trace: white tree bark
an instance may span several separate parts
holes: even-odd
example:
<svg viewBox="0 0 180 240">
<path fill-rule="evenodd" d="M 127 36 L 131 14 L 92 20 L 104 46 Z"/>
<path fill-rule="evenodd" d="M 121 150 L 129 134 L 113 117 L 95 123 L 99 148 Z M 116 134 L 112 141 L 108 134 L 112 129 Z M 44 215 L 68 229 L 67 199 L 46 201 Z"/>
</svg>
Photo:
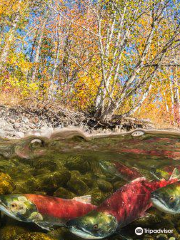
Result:
<svg viewBox="0 0 180 240">
<path fill-rule="evenodd" d="M 44 34 L 45 27 L 47 22 L 47 17 L 45 17 L 45 19 L 43 21 L 41 28 L 39 29 L 39 33 L 40 33 L 38 42 L 36 51 L 35 56 L 34 63 L 35 65 L 33 69 L 32 77 L 31 82 L 33 83 L 35 82 L 38 68 L 38 65 L 40 57 L 40 51 L 41 47 Z"/>
<path fill-rule="evenodd" d="M 12 24 L 12 26 L 8 33 L 8 36 L 6 40 L 5 39 L 5 44 L 0 55 L 0 70 L 2 70 L 3 66 L 6 64 L 8 55 L 9 53 L 10 47 L 13 41 L 14 37 L 14 35 L 17 29 L 17 25 L 20 19 L 20 12 L 22 0 L 19 0 L 17 12 L 14 20 Z"/>
</svg>

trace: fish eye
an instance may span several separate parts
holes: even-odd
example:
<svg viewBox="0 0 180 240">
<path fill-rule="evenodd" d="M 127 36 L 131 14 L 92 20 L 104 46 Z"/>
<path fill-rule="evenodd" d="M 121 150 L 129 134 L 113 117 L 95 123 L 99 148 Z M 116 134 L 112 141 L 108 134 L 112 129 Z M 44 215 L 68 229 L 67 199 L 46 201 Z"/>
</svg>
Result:
<svg viewBox="0 0 180 240">
<path fill-rule="evenodd" d="M 170 198 L 170 201 L 173 201 L 174 199 L 174 197 L 172 195 Z"/>
<path fill-rule="evenodd" d="M 16 203 L 12 203 L 11 206 L 12 208 L 16 208 L 17 206 L 17 204 Z"/>
<path fill-rule="evenodd" d="M 94 230 L 98 230 L 98 224 L 95 224 L 93 227 Z"/>
</svg>

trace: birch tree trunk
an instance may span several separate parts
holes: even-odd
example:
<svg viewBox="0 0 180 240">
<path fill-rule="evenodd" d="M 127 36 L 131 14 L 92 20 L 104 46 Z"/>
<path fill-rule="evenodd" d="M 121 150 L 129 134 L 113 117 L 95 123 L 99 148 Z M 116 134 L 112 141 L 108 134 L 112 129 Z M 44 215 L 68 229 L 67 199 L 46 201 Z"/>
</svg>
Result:
<svg viewBox="0 0 180 240">
<path fill-rule="evenodd" d="M 172 117 L 173 121 L 172 119 L 174 125 L 175 123 L 175 111 L 174 98 L 173 85 L 173 81 L 171 78 L 169 81 L 170 87 L 171 101 L 171 107 Z"/>
<path fill-rule="evenodd" d="M 174 25 L 173 32 L 170 38 L 164 39 L 163 44 L 161 43 L 152 59 L 151 51 L 153 51 L 152 47 L 156 40 L 158 26 L 160 25 L 169 2 L 168 0 L 164 2 L 160 1 L 151 5 L 143 12 L 141 3 L 134 1 L 137 5 L 134 11 L 132 13 L 129 6 L 129 2 L 119 6 L 115 6 L 116 2 L 110 1 L 108 6 L 112 6 L 112 13 L 110 16 L 110 20 L 104 25 L 102 24 L 106 21 L 103 14 L 103 8 L 99 8 L 100 10 L 97 14 L 98 38 L 97 38 L 99 49 L 99 54 L 101 61 L 101 65 L 102 79 L 99 86 L 99 90 L 96 97 L 96 105 L 95 103 L 96 111 L 95 116 L 102 120 L 110 119 L 123 105 L 126 100 L 135 93 L 139 87 L 144 88 L 148 84 L 155 74 L 164 58 L 165 54 L 170 50 L 177 36 L 180 28 L 180 24 Z M 119 76 L 123 71 L 122 55 L 130 48 L 128 42 L 128 40 L 133 41 L 132 37 L 134 29 L 134 24 L 136 25 L 138 19 L 145 13 L 144 17 L 147 18 L 146 11 L 149 13 L 148 24 L 146 34 L 140 32 L 145 39 L 142 50 L 139 53 L 138 46 L 136 49 L 138 53 L 136 58 L 131 57 L 133 59 L 131 63 L 133 67 L 125 72 L 123 82 L 118 93 L 115 87 L 117 82 L 119 82 Z M 140 107 L 147 95 L 143 95 L 141 100 L 135 108 L 134 112 Z M 129 14 L 134 21 L 129 22 Z M 146 73 L 148 73 L 149 77 L 146 77 Z M 130 113 L 134 113 L 132 109 Z M 128 70 L 128 64 L 126 67 Z M 173 110 L 174 108 L 174 102 L 173 104 Z"/>
<path fill-rule="evenodd" d="M 39 30 L 40 34 L 38 42 L 35 56 L 34 63 L 35 65 L 33 69 L 32 77 L 31 82 L 33 83 L 35 82 L 38 69 L 38 65 L 40 57 L 40 51 L 42 44 L 43 37 L 45 28 L 47 21 L 47 17 L 45 17 L 45 19 L 43 21 L 42 26 Z"/>
<path fill-rule="evenodd" d="M 14 35 L 17 29 L 17 25 L 20 19 L 20 12 L 22 0 L 19 0 L 18 8 L 17 11 L 14 21 L 13 21 L 11 29 L 9 31 L 7 39 L 5 40 L 5 44 L 2 50 L 0 57 L 0 68 L 1 72 L 3 70 L 3 66 L 6 64 L 8 55 L 9 53 L 10 47 L 13 41 L 14 37 Z"/>
<path fill-rule="evenodd" d="M 52 78 L 50 82 L 50 86 L 48 92 L 48 98 L 51 99 L 52 99 L 54 95 L 56 90 L 57 90 L 57 87 L 55 87 L 55 77 L 58 64 L 60 53 L 61 40 L 62 38 L 60 31 L 61 21 L 61 16 L 60 19 L 58 23 L 58 26 L 56 26 L 57 38 L 57 44 L 56 55 L 54 63 L 53 71 L 52 76 Z"/>
</svg>

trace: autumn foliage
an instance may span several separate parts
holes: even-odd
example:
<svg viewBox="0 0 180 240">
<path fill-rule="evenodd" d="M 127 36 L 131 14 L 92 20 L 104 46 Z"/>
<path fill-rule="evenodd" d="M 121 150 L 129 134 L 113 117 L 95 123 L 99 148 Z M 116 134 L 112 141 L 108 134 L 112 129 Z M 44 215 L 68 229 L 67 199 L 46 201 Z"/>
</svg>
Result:
<svg viewBox="0 0 180 240">
<path fill-rule="evenodd" d="M 65 0 L 32 0 L 5 0 L 1 0 L 0 5 L 0 26 L 1 30 L 0 43 L 0 82 L 1 102 L 6 103 L 8 98 L 17 102 L 30 97 L 42 100 L 48 99 L 57 100 L 63 104 L 87 112 L 94 113 L 94 116 L 100 119 L 106 119 L 115 114 L 145 118 L 149 118 L 160 125 L 179 126 L 180 122 L 179 80 L 180 74 L 180 40 L 179 3 L 175 1 L 146 1 L 136 0 L 132 1 L 108 0 L 104 1 L 80 0 L 71 1 Z"/>
</svg>

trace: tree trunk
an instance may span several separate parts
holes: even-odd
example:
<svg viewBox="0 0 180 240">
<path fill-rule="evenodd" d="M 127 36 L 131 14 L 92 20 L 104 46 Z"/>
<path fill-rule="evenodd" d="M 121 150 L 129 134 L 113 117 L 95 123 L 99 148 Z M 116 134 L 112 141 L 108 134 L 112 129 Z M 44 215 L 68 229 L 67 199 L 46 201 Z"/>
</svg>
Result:
<svg viewBox="0 0 180 240">
<path fill-rule="evenodd" d="M 170 79 L 170 87 L 171 101 L 171 109 L 173 118 L 172 122 L 173 120 L 173 124 L 175 124 L 175 118 L 174 120 L 175 114 L 174 100 L 173 85 L 173 81 L 174 80 Z"/>
<path fill-rule="evenodd" d="M 55 77 L 58 64 L 59 57 L 60 53 L 60 49 L 61 41 L 62 37 L 60 31 L 59 33 L 61 22 L 61 17 L 58 23 L 57 30 L 57 34 L 58 40 L 57 38 L 58 43 L 57 47 L 55 60 L 54 65 L 52 76 L 52 78 L 50 82 L 50 86 L 48 92 L 48 98 L 51 99 L 52 99 L 55 94 L 55 93 L 57 89 L 57 87 L 55 87 Z"/>
<path fill-rule="evenodd" d="M 143 95 L 141 100 L 139 101 L 137 105 L 128 111 L 127 113 L 123 114 L 123 117 L 127 117 L 135 113 L 142 105 L 148 96 L 148 95 L 152 88 L 152 84 L 150 84 L 148 88 Z"/>
<path fill-rule="evenodd" d="M 22 0 L 19 0 L 19 4 L 15 18 L 12 25 L 12 28 L 9 30 L 8 37 L 5 41 L 5 44 L 0 56 L 0 68 L 1 72 L 3 70 L 3 66 L 6 64 L 7 60 L 7 56 L 8 56 L 11 44 L 13 41 L 14 35 L 16 31 L 18 22 L 19 22 L 20 18 L 20 12 L 21 4 Z"/>
<path fill-rule="evenodd" d="M 35 82 L 37 73 L 39 60 L 40 56 L 40 51 L 42 43 L 44 32 L 47 21 L 47 18 L 45 18 L 42 24 L 42 27 L 40 29 L 40 34 L 37 47 L 34 61 L 35 67 L 34 65 L 32 76 L 31 82 L 33 83 Z"/>
</svg>

